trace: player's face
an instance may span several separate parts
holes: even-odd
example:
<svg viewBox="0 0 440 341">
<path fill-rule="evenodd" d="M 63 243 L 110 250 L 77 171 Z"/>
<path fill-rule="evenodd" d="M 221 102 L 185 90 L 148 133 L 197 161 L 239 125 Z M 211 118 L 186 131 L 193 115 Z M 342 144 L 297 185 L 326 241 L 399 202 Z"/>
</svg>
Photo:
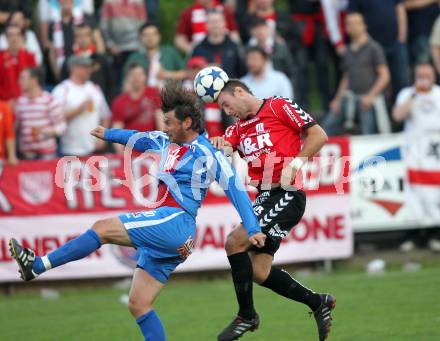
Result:
<svg viewBox="0 0 440 341">
<path fill-rule="evenodd" d="M 235 89 L 234 95 L 226 91 L 221 92 L 218 97 L 218 102 L 219 106 L 223 109 L 228 116 L 232 116 L 238 119 L 244 119 L 248 116 L 248 111 L 246 106 L 241 97 L 241 92 Z"/>
<path fill-rule="evenodd" d="M 173 143 L 180 144 L 184 143 L 186 139 L 186 135 L 184 125 L 182 121 L 175 117 L 175 111 L 174 110 L 168 112 L 164 114 L 165 119 L 164 120 L 164 131 L 169 137 L 171 142 Z"/>
</svg>

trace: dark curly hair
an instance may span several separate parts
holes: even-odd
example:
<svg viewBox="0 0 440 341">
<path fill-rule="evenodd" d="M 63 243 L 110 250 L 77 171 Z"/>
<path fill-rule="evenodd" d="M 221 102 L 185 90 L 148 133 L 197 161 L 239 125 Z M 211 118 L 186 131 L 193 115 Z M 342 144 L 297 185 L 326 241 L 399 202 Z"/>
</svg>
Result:
<svg viewBox="0 0 440 341">
<path fill-rule="evenodd" d="M 174 110 L 176 118 L 183 122 L 189 116 L 192 120 L 191 129 L 200 133 L 203 131 L 203 119 L 202 112 L 199 101 L 195 94 L 182 88 L 181 82 L 173 80 L 169 80 L 161 90 L 160 95 L 162 106 L 162 111 L 165 113 Z"/>
</svg>

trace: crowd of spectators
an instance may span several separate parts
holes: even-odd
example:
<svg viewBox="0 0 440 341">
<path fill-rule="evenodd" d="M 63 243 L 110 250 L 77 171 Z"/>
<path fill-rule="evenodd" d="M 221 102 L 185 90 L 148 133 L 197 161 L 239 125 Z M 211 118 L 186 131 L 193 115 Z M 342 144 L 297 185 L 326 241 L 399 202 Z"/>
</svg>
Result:
<svg viewBox="0 0 440 341">
<path fill-rule="evenodd" d="M 265 98 L 276 95 L 292 98 L 319 120 L 329 135 L 386 133 L 400 130 L 402 125 L 414 127 L 426 116 L 416 104 L 428 101 L 432 104 L 429 114 L 435 128 L 440 120 L 440 104 L 435 83 L 440 73 L 440 13 L 438 0 L 288 0 L 276 2 L 272 0 L 195 0 L 192 5 L 176 15 L 176 30 L 172 47 L 162 42 L 158 0 L 105 0 L 98 2 L 91 0 L 0 0 L 0 158 L 14 165 L 20 160 L 50 159 L 62 155 L 84 156 L 102 152 L 123 152 L 114 146 L 108 146 L 89 135 L 89 131 L 97 125 L 143 130 L 161 129 L 163 124 L 158 92 L 166 79 L 176 79 L 189 89 L 196 72 L 208 65 L 219 65 L 230 77 L 242 79 L 258 97 Z M 222 134 L 231 121 L 216 104 L 206 104 L 205 109 L 205 126 L 211 136 Z M 317 87 L 318 101 L 311 101 L 313 87 Z"/>
</svg>

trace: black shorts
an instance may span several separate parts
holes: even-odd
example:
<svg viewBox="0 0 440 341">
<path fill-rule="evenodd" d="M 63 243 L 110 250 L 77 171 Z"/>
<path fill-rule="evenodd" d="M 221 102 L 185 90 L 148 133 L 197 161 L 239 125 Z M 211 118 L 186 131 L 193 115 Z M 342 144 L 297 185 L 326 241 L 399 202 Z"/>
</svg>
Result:
<svg viewBox="0 0 440 341">
<path fill-rule="evenodd" d="M 281 188 L 277 188 L 267 191 L 261 191 L 256 198 L 253 205 L 254 210 L 259 220 L 262 231 L 267 236 L 265 246 L 261 248 L 251 246 L 250 251 L 269 254 L 273 256 L 280 246 L 281 240 L 288 235 L 291 229 L 298 224 L 304 214 L 306 203 L 306 196 L 305 192 L 300 190 L 292 191 L 287 191 Z"/>
</svg>

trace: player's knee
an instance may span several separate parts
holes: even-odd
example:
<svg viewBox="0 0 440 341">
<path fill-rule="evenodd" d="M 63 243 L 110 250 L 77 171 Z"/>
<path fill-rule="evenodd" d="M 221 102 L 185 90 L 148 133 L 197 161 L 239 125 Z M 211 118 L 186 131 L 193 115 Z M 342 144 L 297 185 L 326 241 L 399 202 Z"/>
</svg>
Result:
<svg viewBox="0 0 440 341">
<path fill-rule="evenodd" d="M 261 284 L 266 281 L 267 277 L 268 277 L 270 272 L 270 268 L 268 268 L 265 266 L 257 262 L 253 262 L 253 281 L 258 284 Z"/>
<path fill-rule="evenodd" d="M 262 284 L 267 279 L 268 275 L 266 269 L 262 269 L 261 267 L 253 267 L 253 281 L 258 284 Z"/>
<path fill-rule="evenodd" d="M 143 315 L 149 311 L 153 308 L 151 303 L 144 301 L 131 297 L 129 297 L 128 306 L 128 308 L 131 314 L 136 318 L 137 318 Z"/>
<path fill-rule="evenodd" d="M 235 247 L 235 243 L 234 238 L 231 234 L 228 234 L 225 244 L 225 249 L 228 255 L 232 253 L 233 253 Z"/>
<path fill-rule="evenodd" d="M 225 249 L 228 255 L 230 255 L 239 252 L 245 251 L 245 246 L 240 240 L 234 233 L 235 232 L 232 232 L 228 234 L 225 245 Z"/>
<path fill-rule="evenodd" d="M 108 237 L 107 239 L 108 222 L 106 222 L 106 219 L 102 219 L 97 221 L 93 224 L 92 229 L 97 233 L 100 238 L 102 244 L 105 244 L 109 242 Z"/>
</svg>

